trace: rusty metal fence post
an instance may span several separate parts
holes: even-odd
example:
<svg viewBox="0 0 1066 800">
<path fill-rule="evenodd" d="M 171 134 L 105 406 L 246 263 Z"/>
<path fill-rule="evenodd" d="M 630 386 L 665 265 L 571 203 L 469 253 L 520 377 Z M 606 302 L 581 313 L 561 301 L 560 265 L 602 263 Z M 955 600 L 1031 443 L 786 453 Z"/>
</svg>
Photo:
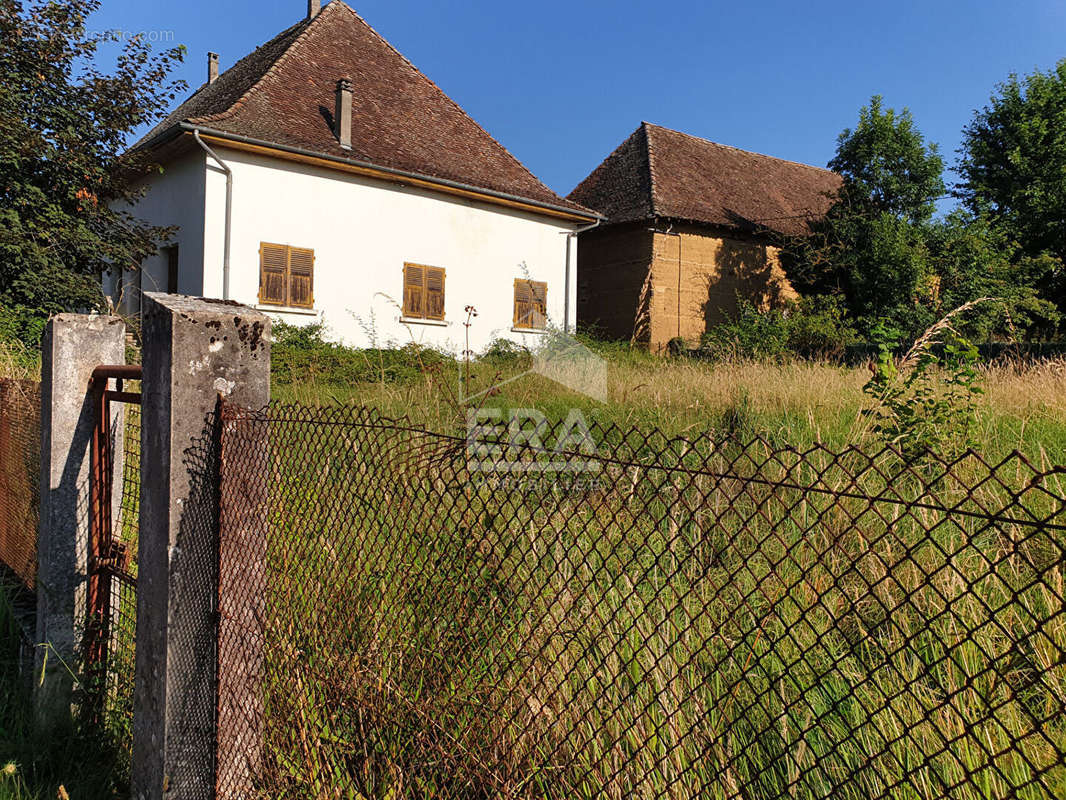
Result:
<svg viewBox="0 0 1066 800">
<path fill-rule="evenodd" d="M 219 657 L 219 574 L 248 568 L 233 561 L 256 549 L 253 540 L 219 544 L 219 422 L 216 412 L 220 396 L 243 406 L 260 407 L 269 401 L 270 320 L 265 315 L 235 303 L 146 292 L 143 307 L 142 450 L 134 730 L 131 793 L 138 800 L 214 798 L 218 756 L 216 752 L 219 690 L 225 687 L 226 709 L 242 707 L 245 701 L 236 693 L 250 682 L 231 678 L 226 669 L 237 660 Z"/>
</svg>

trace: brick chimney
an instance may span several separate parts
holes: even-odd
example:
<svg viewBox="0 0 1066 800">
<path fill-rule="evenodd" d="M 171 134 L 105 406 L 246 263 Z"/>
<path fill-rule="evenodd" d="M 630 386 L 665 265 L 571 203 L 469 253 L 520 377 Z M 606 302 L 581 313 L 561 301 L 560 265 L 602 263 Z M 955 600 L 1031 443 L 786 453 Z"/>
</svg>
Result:
<svg viewBox="0 0 1066 800">
<path fill-rule="evenodd" d="M 208 84 L 214 83 L 217 79 L 219 74 L 219 54 L 212 52 L 208 52 Z"/>
<path fill-rule="evenodd" d="M 351 149 L 352 101 L 352 89 L 350 79 L 342 78 L 337 81 L 335 96 L 334 132 L 342 149 Z"/>
<path fill-rule="evenodd" d="M 321 9 L 321 0 L 308 0 L 308 10 L 307 15 L 308 19 L 311 19 L 318 15 Z"/>
</svg>

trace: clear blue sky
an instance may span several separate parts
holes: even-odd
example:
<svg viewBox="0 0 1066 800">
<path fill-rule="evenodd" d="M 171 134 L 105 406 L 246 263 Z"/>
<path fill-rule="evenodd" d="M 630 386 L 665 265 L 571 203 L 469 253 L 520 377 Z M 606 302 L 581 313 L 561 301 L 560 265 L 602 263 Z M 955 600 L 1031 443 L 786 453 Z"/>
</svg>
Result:
<svg viewBox="0 0 1066 800">
<path fill-rule="evenodd" d="M 1066 54 L 1066 3 L 1061 0 L 842 2 L 776 2 L 547 0 L 535 3 L 435 0 L 364 0 L 351 4 L 373 26 L 556 192 L 565 195 L 643 120 L 746 149 L 818 165 L 832 158 L 837 133 L 854 123 L 860 106 L 877 92 L 893 107 L 909 106 L 926 137 L 938 143 L 949 166 L 954 161 L 961 128 L 1007 73 L 1047 69 Z M 306 14 L 304 0 L 104 0 L 93 27 L 129 31 L 172 32 L 173 40 L 189 47 L 181 75 L 193 88 L 205 80 L 207 50 L 220 52 L 222 69 Z"/>
</svg>

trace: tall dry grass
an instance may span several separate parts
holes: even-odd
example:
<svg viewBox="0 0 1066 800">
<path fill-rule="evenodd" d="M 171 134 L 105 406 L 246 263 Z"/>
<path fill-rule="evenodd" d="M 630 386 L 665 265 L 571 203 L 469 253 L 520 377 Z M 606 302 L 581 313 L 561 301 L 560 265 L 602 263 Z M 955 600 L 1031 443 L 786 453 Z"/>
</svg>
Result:
<svg viewBox="0 0 1066 800">
<path fill-rule="evenodd" d="M 1066 617 L 1062 531 L 1039 522 L 1063 523 L 1063 474 L 1037 474 L 1019 459 L 993 470 L 972 458 L 943 470 L 905 468 L 889 454 L 798 452 L 766 443 L 613 439 L 599 489 L 573 496 L 474 486 L 445 446 L 425 461 L 426 441 L 375 417 L 339 409 L 277 409 L 269 424 L 272 444 L 266 795 L 274 797 L 564 798 L 925 798 L 1054 797 L 1066 789 Z"/>
<path fill-rule="evenodd" d="M 0 379 L 29 380 L 40 380 L 40 358 L 38 353 L 30 351 L 18 341 L 0 338 Z"/>
<path fill-rule="evenodd" d="M 602 423 L 656 428 L 670 434 L 690 434 L 711 429 L 749 435 L 760 434 L 799 445 L 817 442 L 835 445 L 851 444 L 863 431 L 861 411 L 867 401 L 862 388 L 871 375 L 866 368 L 800 361 L 788 363 L 759 362 L 711 363 L 681 359 L 608 357 L 608 402 L 602 405 L 537 376 L 522 377 L 478 402 L 489 406 L 537 408 L 550 416 L 564 417 L 570 407 L 578 407 L 590 418 Z M 1054 461 L 1058 453 L 1066 453 L 1066 358 L 1029 364 L 1003 362 L 979 368 L 984 394 L 978 401 L 976 438 L 980 450 L 992 457 L 1018 449 L 1032 459 Z M 445 367 L 407 381 L 378 381 L 340 385 L 318 379 L 275 388 L 275 397 L 309 404 L 334 403 L 373 407 L 390 416 L 407 416 L 436 430 L 451 429 L 463 420 L 463 410 L 443 400 L 458 384 L 459 370 Z M 485 361 L 473 364 L 473 386 L 479 390 L 517 373 L 523 366 Z"/>
</svg>

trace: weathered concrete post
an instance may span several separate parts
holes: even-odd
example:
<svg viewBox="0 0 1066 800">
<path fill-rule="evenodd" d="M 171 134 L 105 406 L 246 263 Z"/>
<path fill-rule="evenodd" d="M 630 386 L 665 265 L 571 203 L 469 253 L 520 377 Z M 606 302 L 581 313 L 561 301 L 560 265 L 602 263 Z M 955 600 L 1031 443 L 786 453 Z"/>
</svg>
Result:
<svg viewBox="0 0 1066 800">
<path fill-rule="evenodd" d="M 123 364 L 125 359 L 125 324 L 117 317 L 59 314 L 48 321 L 42 344 L 40 520 L 38 546 L 37 598 L 37 645 L 35 656 L 35 705 L 38 725 L 43 731 L 71 723 L 71 699 L 76 638 L 85 623 L 85 596 L 89 539 L 89 489 L 90 443 L 95 422 L 96 399 L 89 394 L 91 371 L 100 364 Z"/>
<path fill-rule="evenodd" d="M 235 303 L 145 292 L 143 310 L 142 447 L 136 670 L 132 794 L 136 800 L 214 798 L 215 776 L 224 766 L 216 763 L 216 690 L 230 685 L 218 671 L 219 477 L 219 421 L 215 413 L 220 395 L 232 403 L 257 408 L 269 402 L 270 323 L 267 316 Z M 266 540 L 261 531 L 258 547 L 247 541 L 241 550 L 249 559 L 262 559 Z"/>
</svg>

